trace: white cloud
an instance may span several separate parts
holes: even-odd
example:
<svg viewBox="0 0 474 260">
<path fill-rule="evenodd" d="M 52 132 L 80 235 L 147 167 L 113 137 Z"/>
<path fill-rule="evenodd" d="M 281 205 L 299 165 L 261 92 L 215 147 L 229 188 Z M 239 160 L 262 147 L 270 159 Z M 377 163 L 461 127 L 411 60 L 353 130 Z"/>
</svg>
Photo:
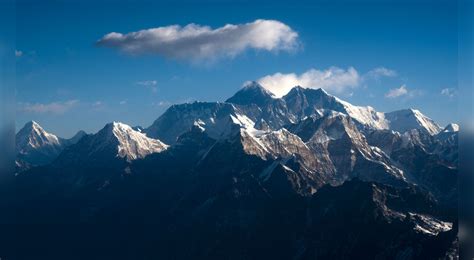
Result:
<svg viewBox="0 0 474 260">
<path fill-rule="evenodd" d="M 336 67 L 331 67 L 330 69 L 324 70 L 311 69 L 299 75 L 292 73 L 287 74 L 277 73 L 263 77 L 257 80 L 261 85 L 278 97 L 281 97 L 288 93 L 294 86 L 300 86 L 304 88 L 322 88 L 330 92 L 342 94 L 343 92 L 357 87 L 360 83 L 361 78 L 358 72 L 352 67 L 351 67 L 346 70 Z"/>
<path fill-rule="evenodd" d="M 146 81 L 140 81 L 136 83 L 137 85 L 148 86 L 153 86 L 157 85 L 157 81 L 155 80 L 148 80 Z"/>
<path fill-rule="evenodd" d="M 298 33 L 294 31 L 287 25 L 279 21 L 273 20 L 260 20 L 249 23 L 236 25 L 230 24 L 214 29 L 208 26 L 203 26 L 195 24 L 189 24 L 183 27 L 177 25 L 173 25 L 137 31 L 125 34 L 114 32 L 105 35 L 96 43 L 100 46 L 117 48 L 127 53 L 135 55 L 140 54 L 154 54 L 169 58 L 195 61 L 200 60 L 210 60 L 221 57 L 233 57 L 248 49 L 252 49 L 270 51 L 276 51 L 283 50 L 287 51 L 294 50 L 297 46 Z"/>
<path fill-rule="evenodd" d="M 17 57 L 21 57 L 23 54 L 24 53 L 20 50 L 15 50 L 15 56 Z"/>
<path fill-rule="evenodd" d="M 67 100 L 69 101 L 46 103 L 47 104 L 37 103 L 32 104 L 30 103 L 19 103 L 19 107 L 18 107 L 21 112 L 32 113 L 42 113 L 59 114 L 63 114 L 75 106 L 79 103 L 79 100 Z"/>
<path fill-rule="evenodd" d="M 98 107 L 103 105 L 103 102 L 101 101 L 97 101 L 93 103 L 92 106 L 94 107 Z"/>
<path fill-rule="evenodd" d="M 265 76 L 257 80 L 260 84 L 278 97 L 281 97 L 288 93 L 294 86 L 300 86 L 304 88 L 322 88 L 329 92 L 336 94 L 344 94 L 350 96 L 354 94 L 353 90 L 361 85 L 365 82 L 372 79 L 379 80 L 383 77 L 395 77 L 398 75 L 396 71 L 382 67 L 375 68 L 366 73 L 361 75 L 355 68 L 351 67 L 345 70 L 338 67 L 330 67 L 329 69 L 323 70 L 311 69 L 299 75 L 295 73 L 277 73 Z"/>
<path fill-rule="evenodd" d="M 457 90 L 454 88 L 446 88 L 441 90 L 440 94 L 448 97 L 451 98 L 455 97 L 457 94 Z"/>
<path fill-rule="evenodd" d="M 371 70 L 364 75 L 364 78 L 369 78 L 373 79 L 378 80 L 383 77 L 395 77 L 399 74 L 394 70 L 383 67 L 379 67 Z"/>
<path fill-rule="evenodd" d="M 127 102 L 126 100 L 123 100 L 119 102 L 120 105 L 124 105 L 128 103 Z"/>
<path fill-rule="evenodd" d="M 407 85 L 403 85 L 398 88 L 390 89 L 385 95 L 385 97 L 390 98 L 396 98 L 410 94 L 409 93 L 409 92 L 406 86 Z"/>
<path fill-rule="evenodd" d="M 156 85 L 157 85 L 157 81 L 155 80 L 148 80 L 144 81 L 139 81 L 135 83 L 138 85 L 143 86 L 150 89 L 153 93 L 155 93 L 159 90 L 158 89 Z"/>
</svg>

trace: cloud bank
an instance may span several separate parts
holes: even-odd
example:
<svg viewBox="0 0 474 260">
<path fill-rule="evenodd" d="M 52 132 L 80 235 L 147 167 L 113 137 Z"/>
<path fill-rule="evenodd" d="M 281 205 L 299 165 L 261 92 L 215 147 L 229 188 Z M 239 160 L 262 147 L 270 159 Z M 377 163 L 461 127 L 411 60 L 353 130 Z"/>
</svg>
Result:
<svg viewBox="0 0 474 260">
<path fill-rule="evenodd" d="M 103 47 L 116 48 L 126 53 L 134 55 L 147 54 L 154 54 L 168 58 L 184 60 L 210 60 L 222 57 L 233 57 L 249 49 L 269 51 L 290 51 L 295 49 L 298 44 L 298 33 L 293 30 L 287 25 L 279 21 L 273 20 L 262 20 L 260 19 L 250 23 L 234 25 L 228 24 L 222 27 L 214 29 L 208 26 L 203 26 L 195 24 L 189 24 L 183 27 L 177 25 L 173 25 L 137 31 L 125 34 L 113 32 L 107 34 L 97 41 L 98 45 Z"/>
<path fill-rule="evenodd" d="M 360 86 L 365 82 L 374 79 L 378 80 L 383 77 L 395 77 L 398 72 L 382 67 L 375 68 L 364 74 L 360 74 L 355 68 L 351 67 L 344 69 L 334 66 L 325 70 L 311 69 L 301 74 L 291 73 L 277 73 L 265 76 L 257 80 L 258 83 L 271 92 L 277 97 L 281 97 L 288 93 L 294 86 L 300 86 L 304 88 L 311 88 L 313 89 L 322 88 L 331 93 L 338 94 L 349 94 L 356 88 Z"/>
<path fill-rule="evenodd" d="M 277 73 L 265 76 L 257 80 L 257 82 L 270 91 L 277 97 L 281 97 L 288 93 L 294 86 L 300 86 L 304 88 L 322 88 L 328 91 L 336 93 L 341 93 L 348 89 L 354 88 L 358 86 L 361 79 L 360 75 L 353 67 L 349 67 L 347 70 L 336 67 L 330 67 L 329 69 L 323 70 L 311 69 L 299 75 L 294 73 L 282 74 L 284 73 Z"/>
<path fill-rule="evenodd" d="M 69 101 L 60 102 L 44 103 L 46 104 L 40 103 L 33 103 L 35 104 L 27 103 L 19 103 L 19 104 L 18 108 L 20 112 L 31 113 L 46 114 L 44 113 L 57 114 L 63 114 L 75 106 L 79 103 L 79 100 L 67 100 Z"/>
</svg>

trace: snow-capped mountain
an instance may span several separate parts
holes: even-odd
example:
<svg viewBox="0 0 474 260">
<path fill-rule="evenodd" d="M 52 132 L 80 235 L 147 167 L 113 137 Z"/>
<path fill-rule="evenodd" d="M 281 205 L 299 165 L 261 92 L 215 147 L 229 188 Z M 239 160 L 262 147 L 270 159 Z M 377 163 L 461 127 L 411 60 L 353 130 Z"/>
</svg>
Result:
<svg viewBox="0 0 474 260">
<path fill-rule="evenodd" d="M 389 124 L 389 129 L 403 133 L 412 129 L 419 129 L 425 131 L 431 135 L 434 135 L 440 132 L 441 130 L 440 126 L 431 119 L 424 115 L 418 110 L 414 109 L 407 109 L 403 110 L 400 110 L 388 113 L 385 113 L 385 117 Z"/>
<path fill-rule="evenodd" d="M 281 127 L 289 122 L 295 123 L 309 116 L 322 115 L 337 112 L 345 114 L 349 116 L 359 125 L 361 129 L 387 129 L 397 131 L 402 133 L 411 129 L 421 129 L 428 132 L 431 136 L 437 134 L 441 129 L 434 121 L 424 115 L 420 111 L 413 109 L 401 110 L 388 113 L 378 112 L 373 107 L 367 106 L 356 106 L 329 94 L 322 89 L 312 89 L 296 86 L 280 99 L 276 98 L 257 83 L 253 83 L 246 86 L 232 97 L 226 101 L 240 105 L 247 105 L 256 104 L 262 111 L 261 117 L 267 121 L 274 122 L 272 121 L 281 122 L 280 125 L 269 124 L 277 128 Z"/>
<path fill-rule="evenodd" d="M 21 171 L 33 166 L 44 165 L 50 163 L 62 152 L 65 147 L 72 145 L 78 142 L 87 133 L 80 131 L 73 137 L 69 139 L 64 139 L 46 131 L 35 121 L 29 121 L 16 135 L 16 149 L 17 157 L 16 161 L 17 165 L 17 171 Z"/>
<path fill-rule="evenodd" d="M 137 159 L 143 158 L 149 154 L 162 152 L 169 147 L 159 140 L 150 138 L 144 134 L 123 123 L 117 122 L 113 122 L 108 124 L 96 134 L 85 136 L 75 145 L 68 148 L 61 154 L 57 161 L 62 165 L 72 162 L 89 163 L 87 164 L 104 163 L 114 161 L 116 158 L 130 162 Z"/>
<path fill-rule="evenodd" d="M 295 87 L 285 96 L 282 99 L 286 101 L 288 107 L 292 108 L 293 114 L 299 114 L 303 117 L 319 114 L 325 114 L 329 112 L 339 112 L 349 116 L 360 126 L 361 130 L 366 129 L 374 129 L 381 130 L 385 129 L 397 131 L 401 133 L 413 129 L 422 129 L 426 131 L 431 135 L 437 134 L 441 128 L 432 120 L 424 115 L 419 111 L 414 109 L 402 110 L 386 113 L 376 111 L 373 107 L 367 106 L 356 106 L 349 103 L 329 94 L 322 89 L 304 89 L 300 87 Z"/>
<path fill-rule="evenodd" d="M 440 132 L 439 127 L 431 120 L 416 110 L 404 110 L 387 113 L 378 112 L 371 107 L 354 106 L 331 95 L 321 89 L 305 89 L 297 86 L 282 98 L 276 98 L 259 84 L 252 81 L 225 102 L 197 102 L 172 106 L 149 127 L 143 131 L 150 137 L 159 139 L 170 144 L 174 144 L 179 136 L 189 130 L 193 125 L 197 124 L 201 126 L 211 138 L 220 139 L 229 135 L 234 119 L 244 117 L 252 122 L 254 130 L 278 130 L 301 121 L 308 117 L 322 117 L 337 114 L 349 115 L 361 131 L 389 129 L 403 133 L 411 129 L 420 129 L 432 135 Z"/>
<path fill-rule="evenodd" d="M 308 118 L 290 128 L 293 133 L 285 128 L 274 130 L 269 129 L 261 130 L 255 128 L 255 123 L 245 115 L 235 113 L 230 115 L 231 121 L 225 121 L 228 125 L 222 129 L 230 129 L 227 135 L 216 136 L 207 135 L 220 143 L 228 142 L 232 150 L 239 150 L 248 155 L 255 155 L 265 161 L 274 162 L 262 171 L 260 175 L 263 180 L 269 180 L 273 174 L 281 174 L 289 176 L 304 189 L 294 188 L 301 194 L 312 193 L 325 184 L 339 185 L 346 180 L 356 177 L 366 180 L 376 180 L 380 182 L 397 185 L 405 182 L 403 171 L 390 164 L 390 160 L 380 149 L 369 146 L 363 136 L 349 117 L 342 114 L 323 117 L 316 122 L 312 121 Z M 208 133 L 204 127 L 197 123 L 193 126 L 203 132 Z M 316 129 L 311 128 L 316 125 Z M 223 156 L 227 156 L 224 152 Z"/>
<path fill-rule="evenodd" d="M 168 144 L 174 145 L 180 136 L 197 127 L 213 140 L 227 140 L 239 134 L 245 152 L 265 159 L 288 158 L 297 154 L 309 172 L 317 172 L 346 171 L 340 176 L 350 176 L 357 168 L 356 157 L 360 155 L 363 161 L 376 162 L 386 171 L 403 180 L 403 171 L 390 163 L 389 157 L 394 149 L 398 150 L 404 147 L 417 145 L 429 152 L 434 150 L 434 134 L 440 132 L 439 126 L 417 110 L 410 109 L 384 113 L 375 111 L 372 107 L 355 106 L 329 94 L 321 89 L 307 89 L 296 86 L 286 95 L 281 98 L 276 98 L 256 82 L 250 82 L 225 102 L 197 102 L 173 105 L 149 127 L 143 130 L 115 122 L 107 125 L 96 134 L 87 137 L 82 131 L 68 141 L 44 132 L 36 123 L 31 123 L 29 128 L 25 127 L 18 135 L 26 136 L 27 129 L 35 129 L 38 141 L 24 142 L 36 144 L 28 149 L 36 151 L 41 146 L 50 147 L 44 150 L 49 152 L 49 162 L 55 159 L 64 148 L 84 139 L 81 145 L 67 150 L 63 159 L 75 148 L 77 155 L 68 155 L 94 160 L 106 154 L 114 158 L 123 158 L 128 162 L 168 149 Z M 450 133 L 459 128 L 455 125 L 449 125 L 442 133 Z M 340 162 L 346 161 L 349 166 L 342 170 Z M 371 146 L 367 143 L 364 134 L 370 135 Z M 442 139 L 441 132 L 436 138 Z M 445 153 L 444 148 L 437 148 Z M 392 138 L 391 144 L 386 141 Z M 339 142 L 345 145 L 334 145 Z M 338 159 L 335 153 L 341 154 Z M 345 149 L 347 153 L 341 153 Z"/>
<path fill-rule="evenodd" d="M 226 102 L 241 105 L 255 104 L 259 106 L 262 106 L 269 103 L 274 99 L 274 95 L 256 82 L 250 82 L 245 84 L 243 88 L 230 98 L 226 100 Z"/>
<path fill-rule="evenodd" d="M 276 98 L 257 83 L 253 82 L 248 84 L 225 102 L 197 102 L 172 106 L 146 130 L 148 136 L 165 140 L 172 144 L 184 133 L 197 126 L 212 139 L 218 141 L 233 140 L 237 137 L 244 153 L 257 156 L 265 160 L 276 160 L 279 167 L 272 166 L 275 170 L 286 166 L 282 172 L 300 172 L 304 170 L 306 176 L 318 176 L 318 181 L 313 181 L 306 186 L 315 190 L 320 186 L 328 183 L 339 184 L 353 177 L 390 184 L 405 183 L 410 175 L 410 167 L 403 168 L 401 164 L 394 163 L 390 156 L 393 152 L 418 147 L 429 153 L 433 152 L 436 141 L 434 135 L 441 130 L 436 123 L 417 110 L 410 109 L 384 113 L 375 111 L 372 107 L 355 106 L 329 94 L 321 89 L 306 89 L 297 86 L 281 98 Z M 295 161 L 300 165 L 296 170 L 284 164 L 289 161 Z M 370 146 L 366 139 L 365 134 L 370 135 Z"/>
<path fill-rule="evenodd" d="M 264 160 L 275 161 L 269 168 L 261 171 L 267 180 L 273 173 L 291 178 L 293 183 L 306 183 L 302 187 L 313 192 L 326 183 L 339 184 L 348 179 L 356 177 L 364 180 L 393 184 L 409 182 L 419 178 L 419 183 L 425 182 L 425 177 L 414 177 L 412 173 L 415 169 L 411 160 L 402 161 L 400 154 L 403 150 L 413 154 L 419 148 L 424 151 L 422 156 L 430 157 L 429 153 L 435 153 L 448 160 L 450 165 L 454 165 L 456 155 L 455 148 L 448 148 L 444 145 L 437 145 L 437 138 L 434 134 L 440 131 L 438 125 L 418 111 L 411 109 L 385 113 L 377 112 L 373 108 L 354 106 L 331 95 L 321 89 L 314 90 L 295 87 L 283 98 L 276 98 L 256 83 L 247 85 L 224 103 L 216 102 L 198 102 L 173 106 L 160 117 L 146 131 L 149 136 L 168 139 L 171 144 L 181 135 L 194 127 L 198 128 L 211 138 L 219 142 L 233 140 L 233 136 L 238 136 L 238 143 L 245 154 L 258 156 Z M 436 159 L 432 158 L 429 163 L 436 165 Z M 370 135 L 370 146 L 366 139 L 365 135 Z M 393 153 L 396 159 L 390 158 Z"/>
<path fill-rule="evenodd" d="M 382 113 L 376 111 L 370 106 L 367 107 L 355 106 L 329 94 L 322 89 L 306 89 L 296 86 L 287 95 L 281 98 L 285 100 L 291 111 L 296 114 L 300 114 L 302 118 L 320 113 L 323 115 L 327 113 L 338 112 L 348 115 L 356 122 L 362 126 L 372 128 L 380 129 L 387 128 L 387 124 Z"/>
<path fill-rule="evenodd" d="M 159 139 L 169 144 L 174 144 L 180 135 L 190 130 L 193 126 L 198 125 L 205 130 L 208 135 L 214 139 L 218 139 L 229 135 L 233 122 L 231 116 L 235 117 L 239 114 L 245 115 L 250 114 L 248 110 L 244 112 L 243 109 L 232 104 L 220 102 L 194 102 L 185 104 L 173 105 L 150 126 L 143 131 L 150 137 Z"/>
<path fill-rule="evenodd" d="M 129 237 L 135 237 L 133 248 L 149 253 L 143 244 L 152 245 L 152 258 L 182 259 L 197 255 L 207 258 L 222 258 L 222 252 L 233 252 L 230 258 L 323 258 L 389 258 L 442 259 L 448 251 L 455 250 L 457 202 L 457 144 L 458 126 L 451 124 L 441 131 L 437 124 L 417 110 L 409 109 L 386 113 L 379 112 L 371 107 L 354 106 L 319 89 L 294 88 L 282 98 L 277 98 L 256 83 L 250 83 L 225 102 L 197 102 L 173 105 L 147 128 L 133 127 L 117 122 L 110 123 L 95 134 L 85 135 L 82 131 L 69 140 L 64 140 L 46 132 L 33 122 L 18 133 L 19 147 L 29 148 L 18 151 L 54 151 L 54 161 L 41 167 L 34 167 L 16 177 L 16 186 L 21 192 L 0 199 L 13 198 L 6 204 L 19 205 L 18 214 L 14 214 L 14 221 L 34 219 L 39 223 L 60 223 L 86 224 L 115 231 L 117 226 L 125 222 L 131 230 L 119 230 Z M 98 243 L 121 244 L 122 235 L 104 233 Z M 90 242 L 90 229 L 78 236 L 86 243 Z M 157 246 L 163 254 L 156 257 Z M 146 230 L 146 234 L 137 235 L 137 231 Z M 9 221 L 8 214 L 1 214 Z M 62 242 L 52 239 L 53 244 Z"/>
</svg>

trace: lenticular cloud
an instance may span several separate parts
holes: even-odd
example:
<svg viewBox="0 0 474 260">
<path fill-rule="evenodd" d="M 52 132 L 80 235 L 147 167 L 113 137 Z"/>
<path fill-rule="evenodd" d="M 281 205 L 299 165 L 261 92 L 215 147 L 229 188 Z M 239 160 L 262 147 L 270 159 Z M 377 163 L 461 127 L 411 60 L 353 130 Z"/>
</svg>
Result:
<svg viewBox="0 0 474 260">
<path fill-rule="evenodd" d="M 214 59 L 222 57 L 233 57 L 249 49 L 277 52 L 278 51 L 294 51 L 298 44 L 298 33 L 294 31 L 287 25 L 281 22 L 274 20 L 257 20 L 250 23 L 236 25 L 228 24 L 222 27 L 214 29 L 208 26 L 203 26 L 195 24 L 189 24 L 183 27 L 177 25 L 173 25 L 137 31 L 125 34 L 114 32 L 109 33 L 102 37 L 97 43 L 100 46 L 116 48 L 129 54 L 137 55 L 144 54 L 153 54 L 169 58 L 187 60 L 199 60 Z"/>
</svg>

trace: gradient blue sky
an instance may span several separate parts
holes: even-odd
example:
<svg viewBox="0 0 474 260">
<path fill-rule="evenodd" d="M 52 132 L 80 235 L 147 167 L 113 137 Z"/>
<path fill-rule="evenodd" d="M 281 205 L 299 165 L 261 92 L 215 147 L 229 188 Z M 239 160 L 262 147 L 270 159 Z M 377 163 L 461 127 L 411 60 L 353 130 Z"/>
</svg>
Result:
<svg viewBox="0 0 474 260">
<path fill-rule="evenodd" d="M 245 81 L 258 79 L 278 72 L 301 74 L 310 69 L 325 70 L 333 66 L 346 70 L 352 66 L 362 77 L 373 69 L 382 67 L 395 71 L 396 76 L 365 80 L 357 86 L 337 93 L 339 97 L 357 105 L 371 105 L 382 112 L 411 107 L 417 108 L 442 125 L 458 121 L 456 89 L 457 83 L 457 1 L 351 1 L 303 3 L 255 3 L 244 1 L 234 3 L 216 1 L 196 3 L 190 1 L 177 4 L 169 2 L 121 2 L 103 1 L 99 3 L 71 1 L 20 1 L 17 6 L 16 73 L 17 129 L 30 120 L 36 120 L 47 130 L 63 137 L 70 137 L 80 129 L 93 133 L 111 121 L 120 121 L 132 125 L 148 126 L 171 104 L 192 101 L 223 101 L 237 91 Z M 232 57 L 223 57 L 210 61 L 196 61 L 178 60 L 157 55 L 128 55 L 113 48 L 99 47 L 95 43 L 109 32 L 127 33 L 140 30 L 177 24 L 183 26 L 192 23 L 218 28 L 227 24 L 242 24 L 252 22 L 257 19 L 272 19 L 285 24 L 298 34 L 299 47 L 290 51 L 269 51 L 249 49 Z M 404 85 L 409 93 L 395 98 L 388 98 L 386 93 Z M 156 80 L 156 85 L 146 87 L 137 83 Z"/>
</svg>

